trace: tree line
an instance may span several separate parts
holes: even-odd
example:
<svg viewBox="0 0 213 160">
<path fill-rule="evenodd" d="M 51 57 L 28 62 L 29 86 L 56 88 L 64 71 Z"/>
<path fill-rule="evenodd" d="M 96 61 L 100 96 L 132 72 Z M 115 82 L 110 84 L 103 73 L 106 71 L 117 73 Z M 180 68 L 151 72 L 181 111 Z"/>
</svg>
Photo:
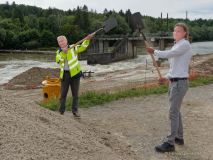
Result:
<svg viewBox="0 0 213 160">
<path fill-rule="evenodd" d="M 17 5 L 14 1 L 11 5 L 7 2 L 4 4 L 0 4 L 0 49 L 31 49 L 46 48 L 50 49 L 57 46 L 56 39 L 57 36 L 62 34 L 67 36 L 69 42 L 74 43 L 90 33 L 101 27 L 103 22 L 110 17 L 115 17 L 118 22 L 118 27 L 107 34 L 112 35 L 132 35 L 134 31 L 130 23 L 130 18 L 132 14 L 130 10 L 124 11 L 120 10 L 119 12 L 114 11 L 105 9 L 102 13 L 98 13 L 94 10 L 88 10 L 88 7 L 86 5 L 70 10 L 65 11 L 54 8 L 43 9 L 38 7 L 25 5 Z M 143 20 L 145 25 L 144 32 L 149 33 L 155 33 L 159 35 L 172 32 L 174 24 L 178 22 L 184 22 L 188 24 L 193 41 L 208 41 L 213 40 L 213 20 L 198 19 L 191 21 L 187 19 L 175 19 L 171 18 L 167 19 L 163 18 L 156 18 L 148 16 L 143 16 Z"/>
</svg>

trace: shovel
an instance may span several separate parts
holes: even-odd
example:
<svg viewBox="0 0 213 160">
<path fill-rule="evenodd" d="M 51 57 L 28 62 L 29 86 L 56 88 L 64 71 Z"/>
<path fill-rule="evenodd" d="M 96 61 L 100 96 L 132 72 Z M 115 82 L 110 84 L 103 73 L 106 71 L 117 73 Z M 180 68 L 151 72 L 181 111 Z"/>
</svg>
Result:
<svg viewBox="0 0 213 160">
<path fill-rule="evenodd" d="M 104 30 L 105 33 L 109 32 L 111 30 L 116 27 L 117 27 L 118 23 L 117 25 L 117 22 L 115 18 L 110 18 L 104 22 L 102 27 L 90 34 L 91 35 L 93 36 L 98 32 L 102 30 Z M 85 38 L 79 41 L 70 47 L 73 48 L 77 45 L 81 44 L 86 38 L 85 36 Z"/>
<path fill-rule="evenodd" d="M 138 29 L 139 29 L 140 34 L 141 33 L 145 43 L 145 47 L 147 48 L 150 47 L 150 46 L 147 40 L 145 35 L 142 31 L 142 28 L 144 28 L 144 23 L 143 25 L 142 17 L 140 13 L 141 12 L 138 12 L 134 13 L 131 17 L 131 21 L 133 28 Z M 155 60 L 154 56 L 152 55 L 154 54 L 150 54 L 151 57 L 154 65 L 157 71 L 159 78 L 160 79 L 162 79 L 162 75 L 161 74 L 158 66 L 156 61 Z"/>
</svg>

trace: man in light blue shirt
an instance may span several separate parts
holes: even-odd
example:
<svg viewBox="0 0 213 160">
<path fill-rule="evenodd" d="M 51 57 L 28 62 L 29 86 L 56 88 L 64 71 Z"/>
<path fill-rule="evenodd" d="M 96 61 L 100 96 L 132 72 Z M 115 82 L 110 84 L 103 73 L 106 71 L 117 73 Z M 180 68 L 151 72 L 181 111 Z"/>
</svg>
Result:
<svg viewBox="0 0 213 160">
<path fill-rule="evenodd" d="M 187 26 L 183 23 L 177 23 L 174 28 L 173 35 L 175 42 L 174 46 L 169 50 L 163 51 L 155 50 L 152 48 L 147 48 L 147 50 L 150 54 L 154 54 L 157 58 L 168 58 L 170 65 L 169 71 L 166 76 L 166 78 L 170 80 L 169 89 L 169 95 L 170 109 L 169 114 L 171 125 L 171 132 L 164 142 L 160 145 L 156 146 L 155 149 L 158 152 L 166 152 L 175 151 L 175 147 L 174 145 L 175 143 L 180 145 L 184 145 L 183 130 L 182 119 L 180 110 L 182 101 L 188 89 L 189 66 L 192 55 L 191 46 L 188 40 L 188 30 Z"/>
<path fill-rule="evenodd" d="M 189 66 L 191 59 L 192 55 L 191 46 L 188 40 L 184 39 L 180 39 L 182 40 L 177 41 L 173 47 L 169 50 L 163 51 L 156 50 L 154 51 L 154 55 L 159 58 L 168 58 L 170 64 L 170 68 L 169 71 L 166 76 L 168 79 L 177 77 L 182 78 L 187 78 L 189 75 Z"/>
</svg>

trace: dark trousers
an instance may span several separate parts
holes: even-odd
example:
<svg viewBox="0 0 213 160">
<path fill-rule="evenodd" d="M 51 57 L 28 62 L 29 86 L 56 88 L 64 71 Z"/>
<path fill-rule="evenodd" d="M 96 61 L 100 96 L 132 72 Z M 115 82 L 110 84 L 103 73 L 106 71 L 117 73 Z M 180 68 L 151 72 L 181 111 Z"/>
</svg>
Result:
<svg viewBox="0 0 213 160">
<path fill-rule="evenodd" d="M 68 72 L 64 72 L 64 75 L 62 80 L 61 81 L 61 91 L 60 104 L 60 108 L 59 110 L 60 112 L 64 112 L 65 111 L 65 107 L 66 99 L 69 87 L 70 86 L 71 88 L 73 102 L 72 100 L 72 112 L 77 112 L 78 110 L 78 95 L 80 83 L 80 77 L 78 78 L 71 78 L 70 73 Z"/>
</svg>

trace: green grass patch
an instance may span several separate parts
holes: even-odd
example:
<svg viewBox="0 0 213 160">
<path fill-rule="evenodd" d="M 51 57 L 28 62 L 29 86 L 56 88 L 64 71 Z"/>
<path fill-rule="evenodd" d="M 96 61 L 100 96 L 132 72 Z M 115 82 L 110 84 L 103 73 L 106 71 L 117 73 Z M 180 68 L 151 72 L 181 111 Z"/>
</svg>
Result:
<svg viewBox="0 0 213 160">
<path fill-rule="evenodd" d="M 49 103 L 40 103 L 41 106 L 45 108 L 49 109 L 53 111 L 56 111 L 58 108 L 59 104 L 59 100 L 54 98 L 55 99 L 51 99 L 47 102 Z"/>
<path fill-rule="evenodd" d="M 211 76 L 201 76 L 196 78 L 195 80 L 191 81 L 190 81 L 189 85 L 190 87 L 194 87 L 206 85 L 211 84 L 213 83 L 213 75 L 209 75 Z"/>
<path fill-rule="evenodd" d="M 83 94 L 79 96 L 79 106 L 82 108 L 93 107 L 91 106 L 101 105 L 110 102 L 124 98 L 129 98 L 134 97 L 145 96 L 155 94 L 159 94 L 166 93 L 168 89 L 168 86 L 166 85 L 160 85 L 160 86 L 148 88 L 144 88 L 128 89 L 123 91 L 119 91 L 112 93 L 105 93 L 89 92 L 83 93 Z M 199 86 L 211 84 L 213 83 L 213 75 L 211 76 L 199 77 L 196 79 L 192 81 L 190 81 L 190 87 L 194 87 Z M 48 102 L 49 103 L 41 104 L 41 106 L 42 106 L 49 109 L 54 111 L 59 109 L 58 108 L 59 104 L 59 100 L 55 99 L 53 99 Z M 66 110 L 70 110 L 71 109 L 72 99 L 73 98 L 69 97 L 67 99 L 66 106 Z"/>
</svg>

